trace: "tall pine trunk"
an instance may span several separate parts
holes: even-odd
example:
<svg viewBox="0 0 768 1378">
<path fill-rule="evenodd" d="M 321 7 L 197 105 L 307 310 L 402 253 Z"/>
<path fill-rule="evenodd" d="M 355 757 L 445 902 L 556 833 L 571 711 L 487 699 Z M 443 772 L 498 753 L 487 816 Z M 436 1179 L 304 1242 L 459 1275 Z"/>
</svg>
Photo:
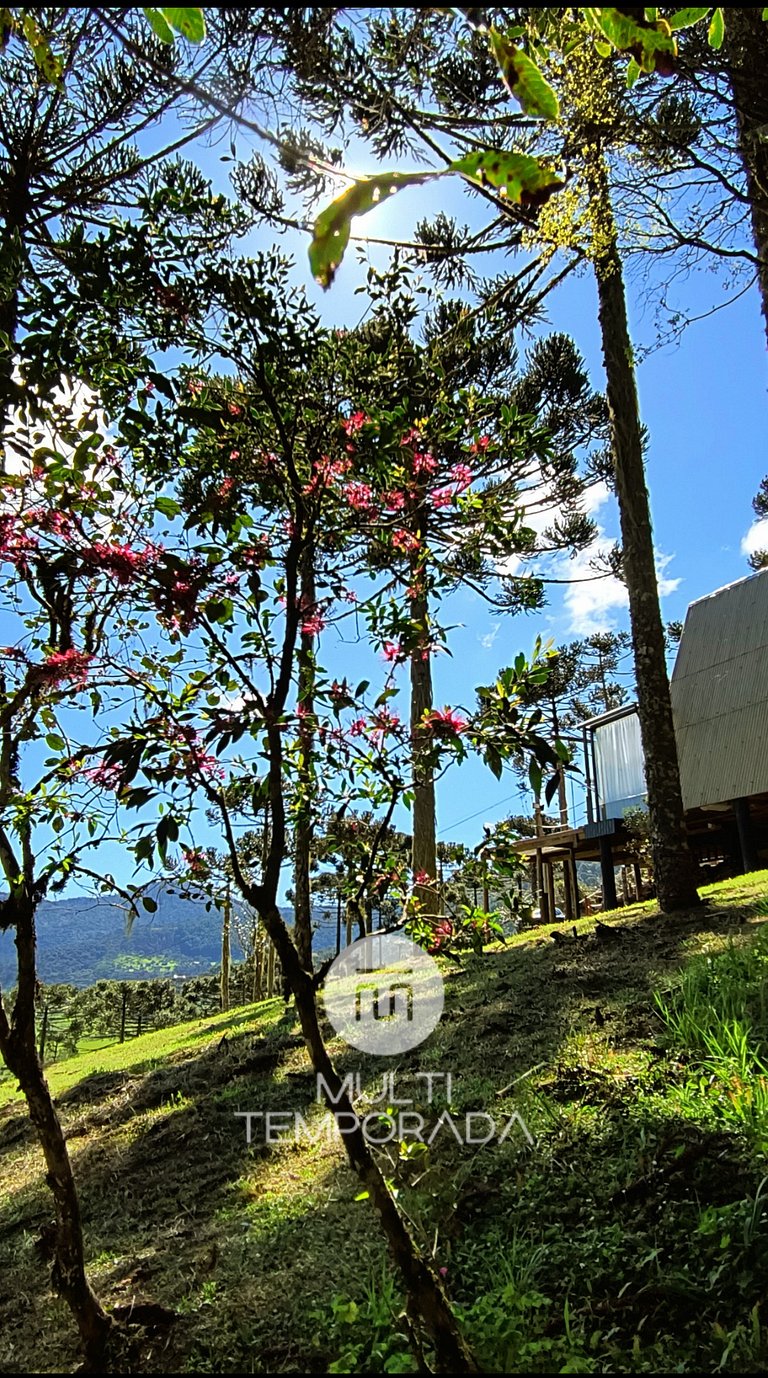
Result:
<svg viewBox="0 0 768 1378">
<path fill-rule="evenodd" d="M 605 160 L 598 146 L 593 145 L 586 150 L 584 173 L 593 225 L 593 250 L 611 430 L 614 474 L 620 514 L 623 571 L 628 593 L 640 722 L 645 764 L 655 878 L 659 905 L 665 913 L 697 905 L 696 866 L 686 840 L 677 750 L 665 656 L 665 644 L 659 599 L 648 492 L 645 477 L 640 416 L 622 268 Z"/>
<path fill-rule="evenodd" d="M 315 635 L 301 631 L 298 652 L 298 702 L 301 713 L 298 732 L 300 756 L 297 777 L 299 799 L 296 814 L 294 845 L 294 884 L 295 940 L 300 961 L 305 970 L 312 971 L 311 880 L 311 852 L 313 825 L 315 728 L 314 723 Z M 309 616 L 315 611 L 316 588 L 313 545 L 307 544 L 302 555 L 300 586 L 301 606 Z"/>
<path fill-rule="evenodd" d="M 220 985 L 220 1003 L 222 1012 L 228 1012 L 230 1007 L 230 971 L 231 949 L 230 935 L 231 921 L 231 894 L 228 886 L 225 899 L 222 920 L 222 939 Z"/>
<path fill-rule="evenodd" d="M 102 1357 L 113 1323 L 91 1288 L 85 1269 L 83 1234 L 77 1190 L 63 1130 L 57 1114 L 36 1048 L 35 1027 L 36 950 L 35 923 L 36 899 L 24 884 L 4 902 L 0 919 L 2 927 L 15 927 L 18 958 L 18 988 L 10 1021 L 0 1000 L 0 1053 L 24 1094 L 32 1121 L 42 1148 L 47 1170 L 46 1180 L 53 1196 L 56 1218 L 56 1231 L 52 1246 L 52 1282 L 57 1293 L 69 1306 L 80 1334 L 87 1364 L 97 1365 Z"/>
<path fill-rule="evenodd" d="M 746 174 L 754 243 L 759 256 L 758 281 L 766 331 L 768 336 L 768 139 L 765 132 L 768 127 L 768 24 L 763 21 L 761 8 L 729 8 L 725 9 L 727 64 L 738 125 L 739 147 Z"/>
<path fill-rule="evenodd" d="M 436 851 L 436 813 L 434 771 L 427 759 L 431 738 L 423 725 L 423 715 L 433 709 L 433 692 L 430 656 L 425 652 L 429 638 L 427 597 L 420 595 L 411 599 L 410 613 L 417 635 L 418 643 L 410 657 L 410 675 L 411 693 L 410 716 L 411 747 L 414 775 L 412 817 L 412 867 L 414 876 L 423 873 L 433 884 L 414 884 L 413 897 L 420 904 L 422 913 L 433 913 L 436 907 L 437 856 Z"/>
</svg>

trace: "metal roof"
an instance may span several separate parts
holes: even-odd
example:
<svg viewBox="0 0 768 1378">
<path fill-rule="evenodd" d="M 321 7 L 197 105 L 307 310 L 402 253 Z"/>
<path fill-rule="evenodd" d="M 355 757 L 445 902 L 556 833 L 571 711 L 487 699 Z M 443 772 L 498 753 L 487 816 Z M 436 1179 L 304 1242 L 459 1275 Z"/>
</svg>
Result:
<svg viewBox="0 0 768 1378">
<path fill-rule="evenodd" d="M 768 570 L 763 570 L 716 591 L 690 604 L 671 681 L 671 693 L 678 749 L 684 808 L 691 809 L 768 791 Z"/>
</svg>

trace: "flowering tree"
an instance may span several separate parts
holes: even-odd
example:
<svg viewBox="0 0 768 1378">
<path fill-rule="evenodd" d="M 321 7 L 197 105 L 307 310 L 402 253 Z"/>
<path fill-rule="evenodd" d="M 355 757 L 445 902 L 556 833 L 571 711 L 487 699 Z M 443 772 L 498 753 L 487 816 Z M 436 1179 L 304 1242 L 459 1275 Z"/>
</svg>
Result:
<svg viewBox="0 0 768 1378">
<path fill-rule="evenodd" d="M 114 892 L 118 888 L 98 858 L 109 842 L 123 842 L 124 829 L 119 810 L 142 801 L 102 754 L 132 691 L 136 628 L 124 603 L 130 584 L 156 560 L 157 550 L 146 538 L 150 494 L 137 489 L 99 425 L 99 417 L 86 398 L 63 399 L 55 409 L 49 406 L 45 431 L 17 412 L 0 502 L 0 556 L 6 576 L 3 615 L 10 643 L 3 648 L 0 675 L 0 863 L 6 895 L 0 902 L 0 929 L 13 932 L 19 970 L 12 1004 L 0 995 L 0 1053 L 23 1093 L 44 1154 L 56 1213 L 52 1274 L 55 1287 L 73 1312 L 89 1360 L 100 1358 L 112 1325 L 86 1277 L 78 1198 L 64 1136 L 46 1081 L 35 1040 L 36 966 L 35 916 L 40 900 L 74 880 Z M 128 906 L 136 909 L 140 892 L 122 888 Z M 150 896 L 142 897 L 147 909 L 156 907 Z"/>
<path fill-rule="evenodd" d="M 466 725 L 461 713 L 434 703 L 432 660 L 445 641 L 437 619 L 440 601 L 462 582 L 502 609 L 536 608 L 543 600 L 543 582 L 525 571 L 523 562 L 543 553 L 580 547 L 592 537 L 593 525 L 579 508 L 585 480 L 579 475 L 579 450 L 590 454 L 605 436 L 604 403 L 591 392 L 581 358 L 567 337 L 557 335 L 536 348 L 523 373 L 506 341 L 503 314 L 480 322 L 459 307 L 441 302 L 425 321 L 425 344 L 413 338 L 416 312 L 408 273 L 396 265 L 389 272 L 368 274 L 376 308 L 369 322 L 352 335 L 338 334 L 333 359 L 364 360 L 368 367 L 353 367 L 354 386 L 347 389 L 350 410 L 343 423 L 348 443 L 336 487 L 346 506 L 347 539 L 369 573 L 386 575 L 364 606 L 370 634 L 391 668 L 393 689 L 397 666 L 408 665 L 410 684 L 409 728 L 414 779 L 405 799 L 413 808 L 412 871 L 428 880 L 415 886 L 418 905 L 434 907 L 436 868 L 435 781 L 430 752 L 435 741 L 457 745 Z"/>
<path fill-rule="evenodd" d="M 374 429 L 368 409 L 353 405 L 371 371 L 370 351 L 356 339 L 321 331 L 302 296 L 288 291 L 285 266 L 271 254 L 246 263 L 199 265 L 187 289 L 190 309 L 177 334 L 188 358 L 171 378 L 152 371 L 131 414 L 137 429 L 135 459 L 164 491 L 157 498 L 152 557 L 136 546 L 122 548 L 123 571 L 135 605 L 146 613 L 139 623 L 148 651 L 132 667 L 141 702 L 99 756 L 97 780 L 106 793 L 138 799 L 146 812 L 132 841 L 137 862 L 167 861 L 188 826 L 187 866 L 201 884 L 205 879 L 205 851 L 195 841 L 197 800 L 217 822 L 237 892 L 259 917 L 278 953 L 310 1054 L 344 1134 L 345 1149 L 380 1215 L 417 1324 L 427 1332 L 441 1367 L 469 1371 L 472 1366 L 439 1280 L 411 1238 L 379 1164 L 356 1123 L 351 1103 L 324 1044 L 316 996 L 322 973 L 313 973 L 299 909 L 293 938 L 279 913 L 278 894 L 289 842 L 310 846 L 319 807 L 337 814 L 360 801 L 388 824 L 397 799 L 413 790 L 410 729 L 390 706 L 396 690 L 387 678 L 378 691 L 326 672 L 318 652 L 333 627 L 368 626 L 377 644 L 392 618 L 391 570 L 377 570 L 369 552 L 390 551 L 420 579 L 429 558 L 410 528 L 411 482 L 421 449 L 413 436 L 403 444 L 403 411 L 381 409 Z M 483 750 L 486 729 L 449 709 L 428 708 L 423 724 L 423 759 L 432 773 L 471 746 Z M 526 741 L 545 763 L 555 756 L 514 709 L 496 752 Z M 261 853 L 242 854 L 233 819 L 249 811 L 262 827 Z M 404 480 L 375 544 L 371 505 L 383 513 L 395 477 Z M 373 572 L 358 592 L 349 584 L 362 559 Z M 213 347 L 219 356 L 217 372 L 197 361 Z M 465 475 L 457 471 L 453 483 L 463 492 Z"/>
</svg>

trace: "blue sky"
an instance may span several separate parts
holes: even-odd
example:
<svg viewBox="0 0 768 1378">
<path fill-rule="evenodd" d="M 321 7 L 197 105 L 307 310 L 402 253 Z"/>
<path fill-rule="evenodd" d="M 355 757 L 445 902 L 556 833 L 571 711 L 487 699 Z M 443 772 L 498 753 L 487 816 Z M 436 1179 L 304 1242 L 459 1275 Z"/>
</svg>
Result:
<svg viewBox="0 0 768 1378">
<path fill-rule="evenodd" d="M 642 417 L 650 433 L 648 473 L 666 619 L 683 619 L 689 602 L 749 572 L 742 542 L 752 522 L 751 500 L 766 471 L 766 370 L 765 337 L 756 287 L 728 307 L 688 327 L 678 345 L 645 352 L 655 339 L 648 282 L 638 283 L 630 270 L 628 286 L 633 337 L 643 358 L 638 370 Z M 437 655 L 433 668 L 437 705 L 473 707 L 475 686 L 489 682 L 521 649 L 529 652 L 538 633 L 559 643 L 601 628 L 627 628 L 624 590 L 614 580 L 550 587 L 550 602 L 542 612 L 512 618 L 496 614 L 469 589 L 456 594 L 444 608 L 444 621 L 456 625 L 449 638 L 450 655 Z M 498 782 L 478 760 L 452 768 L 438 786 L 439 836 L 473 845 L 482 837 L 482 824 L 531 809 L 530 795 L 510 772 Z M 479 208 L 455 180 L 403 192 L 355 226 L 360 233 L 410 239 L 415 221 L 441 207 L 461 221 L 479 222 Z M 570 333 L 586 359 L 595 388 L 604 387 L 594 281 L 589 269 L 566 280 L 547 301 L 547 320 L 537 333 L 555 329 Z M 295 257 L 295 273 L 329 326 L 354 327 L 365 310 L 366 298 L 356 292 L 366 277 L 353 244 L 331 290 L 325 294 L 311 279 L 307 259 L 307 237 L 289 230 L 277 239 L 282 251 Z M 366 647 L 339 643 L 333 627 L 324 636 L 320 657 L 332 673 L 383 679 L 385 668 Z M 726 287 L 712 269 L 687 276 L 677 295 L 689 315 L 702 315 L 725 298 Z M 229 135 L 193 152 L 219 189 L 229 190 Z M 600 539 L 609 548 L 618 537 L 618 519 L 614 498 L 599 490 L 591 496 Z M 589 553 L 572 562 L 563 556 L 555 573 L 589 573 Z M 571 781 L 571 817 L 580 822 L 585 813 L 578 782 Z M 249 249 L 271 246 L 276 236 L 264 229 L 252 236 Z M 107 858 L 119 880 L 130 879 L 123 856 Z M 487 258 L 481 269 L 490 273 L 502 272 L 506 260 Z M 378 171 L 372 159 L 357 154 L 356 171 Z M 255 140 L 237 135 L 238 156 L 246 157 Z M 203 827 L 198 840 L 209 845 L 218 840 Z M 385 250 L 372 248 L 373 261 L 382 262 Z M 403 811 L 395 822 L 409 826 Z"/>
<path fill-rule="evenodd" d="M 756 287 L 733 304 L 688 327 L 678 344 L 650 350 L 655 338 L 650 282 L 639 283 L 630 265 L 628 287 L 632 334 L 641 359 L 638 375 L 642 417 L 650 433 L 648 472 L 665 619 L 683 619 L 689 602 L 749 572 L 742 542 L 752 523 L 751 499 L 768 468 L 764 440 L 766 429 L 766 350 Z M 487 681 L 521 649 L 528 651 L 538 633 L 560 642 L 603 628 L 627 628 L 624 590 L 610 580 L 550 588 L 550 603 L 543 612 L 514 618 L 495 616 L 478 596 L 466 591 L 454 596 L 445 610 L 449 623 L 460 623 L 449 639 L 452 656 L 438 656 L 433 664 L 437 702 L 472 706 L 474 686 Z M 530 796 L 507 774 L 498 783 L 478 761 L 452 769 L 438 787 L 438 823 L 441 836 L 470 843 L 480 840 L 482 823 L 530 809 Z M 596 389 L 604 386 L 595 286 L 590 270 L 566 280 L 549 299 L 543 333 L 552 328 L 570 333 L 585 357 Z M 476 208 L 455 181 L 405 191 L 355 225 L 358 233 L 409 238 L 415 221 L 439 207 L 472 224 Z M 365 278 L 352 245 L 332 287 L 326 294 L 311 281 L 306 258 L 307 237 L 291 232 L 280 237 L 281 248 L 296 257 L 296 273 L 329 325 L 352 327 L 360 318 L 366 299 L 355 292 Z M 727 299 L 726 285 L 711 265 L 685 278 L 676 298 L 690 316 L 703 315 Z M 596 493 L 593 513 L 604 545 L 611 546 L 619 533 L 615 501 L 608 493 Z M 359 667 L 357 650 L 325 644 L 322 657 L 334 670 Z M 589 573 L 588 554 L 571 563 L 564 557 L 556 574 Z M 223 168 L 214 149 L 203 160 L 217 181 Z M 584 816 L 578 784 L 571 790 L 574 816 Z M 378 171 L 372 160 L 357 156 L 356 171 Z M 487 258 L 483 270 L 502 272 L 504 260 Z M 269 232 L 257 235 L 259 246 L 272 242 Z M 370 249 L 374 261 L 381 261 L 382 249 Z"/>
</svg>

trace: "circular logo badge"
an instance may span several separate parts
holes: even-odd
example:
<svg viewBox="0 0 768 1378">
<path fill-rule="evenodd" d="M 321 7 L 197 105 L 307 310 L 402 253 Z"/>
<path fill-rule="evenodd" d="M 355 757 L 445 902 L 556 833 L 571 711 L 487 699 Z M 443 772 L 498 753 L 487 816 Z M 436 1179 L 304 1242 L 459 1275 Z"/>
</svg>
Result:
<svg viewBox="0 0 768 1378">
<path fill-rule="evenodd" d="M 444 1003 L 443 980 L 436 962 L 417 944 L 399 933 L 378 933 L 357 941 L 340 953 L 330 968 L 324 984 L 324 1001 L 326 1013 L 335 1030 L 349 1044 L 369 1054 L 388 1056 L 403 1053 L 424 1042 L 440 1020 Z"/>
</svg>

